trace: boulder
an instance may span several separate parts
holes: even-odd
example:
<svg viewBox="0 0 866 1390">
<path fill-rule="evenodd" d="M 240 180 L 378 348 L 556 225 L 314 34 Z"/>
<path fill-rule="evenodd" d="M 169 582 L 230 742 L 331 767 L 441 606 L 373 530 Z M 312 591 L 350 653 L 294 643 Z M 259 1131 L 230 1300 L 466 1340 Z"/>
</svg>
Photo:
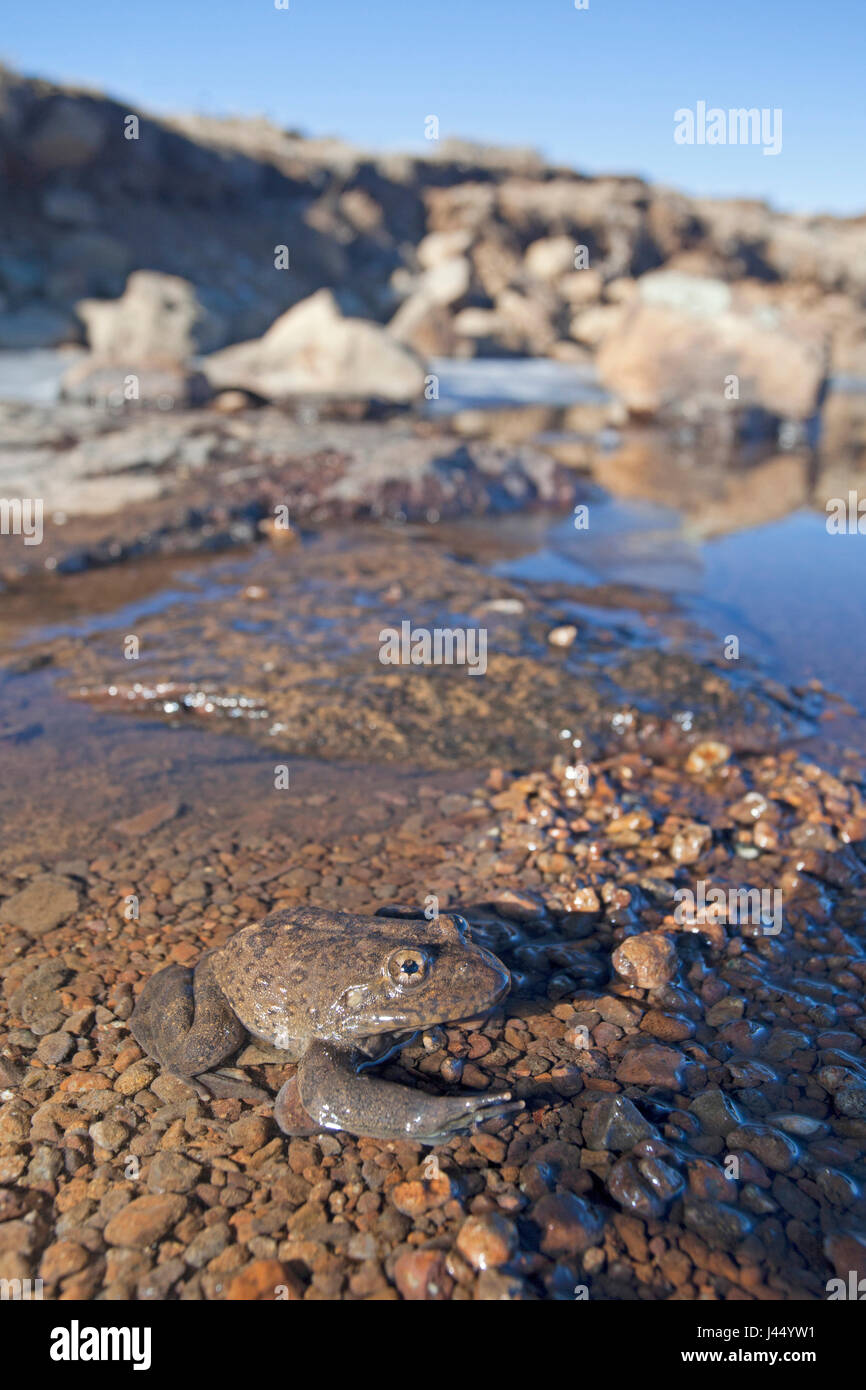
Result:
<svg viewBox="0 0 866 1390">
<path fill-rule="evenodd" d="M 26 156 L 38 172 L 47 173 L 81 167 L 93 161 L 100 152 L 108 134 L 108 113 L 106 107 L 97 100 L 81 99 L 69 96 L 57 98 L 48 102 L 35 127 L 26 142 Z"/>
<path fill-rule="evenodd" d="M 109 364 L 159 364 L 182 363 L 198 353 L 210 350 L 222 339 L 223 326 L 219 318 L 208 309 L 194 286 L 182 278 L 151 271 L 137 271 L 130 275 L 123 295 L 116 301 L 82 300 L 75 307 L 85 325 L 88 343 L 95 358 Z"/>
<path fill-rule="evenodd" d="M 575 270 L 575 257 L 576 243 L 572 237 L 562 235 L 541 238 L 532 243 L 527 249 L 524 259 L 524 267 L 528 275 L 533 278 L 548 281 L 555 281 Z"/>
<path fill-rule="evenodd" d="M 687 412 L 694 407 L 724 409 L 728 401 L 757 406 L 782 418 L 805 419 L 815 412 L 826 370 L 826 336 L 815 321 L 764 298 L 736 291 L 719 280 L 662 271 L 645 275 L 638 283 L 638 294 L 601 340 L 596 363 L 601 377 L 633 413 L 652 415 Z"/>
<path fill-rule="evenodd" d="M 241 388 L 270 400 L 302 395 L 321 395 L 346 398 L 372 398 L 405 403 L 421 394 L 424 384 L 424 369 L 419 359 L 380 325 L 367 320 L 344 317 L 331 290 L 321 290 L 284 313 L 260 339 L 231 346 L 206 358 L 202 367 L 214 389 Z"/>
</svg>

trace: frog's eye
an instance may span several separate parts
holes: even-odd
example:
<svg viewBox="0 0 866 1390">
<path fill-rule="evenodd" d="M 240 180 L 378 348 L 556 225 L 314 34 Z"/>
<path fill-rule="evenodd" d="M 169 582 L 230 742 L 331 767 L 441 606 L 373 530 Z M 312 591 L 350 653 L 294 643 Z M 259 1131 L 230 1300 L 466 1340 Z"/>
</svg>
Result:
<svg viewBox="0 0 866 1390">
<path fill-rule="evenodd" d="M 393 953 L 388 960 L 388 971 L 393 980 L 402 985 L 411 987 L 419 984 L 425 979 L 427 968 L 427 959 L 422 951 L 411 948 L 401 948 Z"/>
</svg>

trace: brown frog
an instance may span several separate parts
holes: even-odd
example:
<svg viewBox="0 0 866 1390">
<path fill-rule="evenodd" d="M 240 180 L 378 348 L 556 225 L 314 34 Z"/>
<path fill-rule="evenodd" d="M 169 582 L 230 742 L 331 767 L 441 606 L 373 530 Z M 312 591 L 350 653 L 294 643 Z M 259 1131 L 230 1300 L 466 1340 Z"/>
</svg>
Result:
<svg viewBox="0 0 866 1390">
<path fill-rule="evenodd" d="M 206 953 L 194 969 L 172 964 L 150 978 L 138 1000 L 129 1025 L 138 1043 L 166 1069 L 195 1085 L 200 1094 L 231 1094 L 232 1085 L 215 1069 L 240 1047 L 247 1033 L 288 1053 L 300 1066 L 276 1097 L 275 1116 L 284 1132 L 297 1135 L 335 1129 L 382 1139 L 408 1138 L 433 1145 L 482 1121 L 522 1109 L 509 1092 L 432 1095 L 370 1075 L 368 1069 L 401 1048 L 417 1030 L 486 1014 L 504 998 L 510 987 L 509 971 L 495 955 L 472 942 L 466 920 L 452 913 L 431 920 L 401 916 L 364 916 L 300 907 L 274 913 L 260 924 L 242 929 L 221 948 Z"/>
</svg>

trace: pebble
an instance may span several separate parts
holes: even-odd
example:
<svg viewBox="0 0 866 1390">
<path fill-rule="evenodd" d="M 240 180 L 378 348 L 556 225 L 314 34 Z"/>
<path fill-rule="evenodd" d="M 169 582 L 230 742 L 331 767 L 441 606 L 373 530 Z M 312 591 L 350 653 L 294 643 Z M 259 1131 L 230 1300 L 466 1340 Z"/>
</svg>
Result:
<svg viewBox="0 0 866 1390">
<path fill-rule="evenodd" d="M 185 1201 L 179 1196 L 143 1195 L 132 1200 L 110 1219 L 103 1231 L 108 1244 L 143 1249 L 160 1239 L 182 1219 L 186 1206 Z"/>
<path fill-rule="evenodd" d="M 545 1253 L 555 1258 L 572 1256 L 581 1253 L 591 1246 L 600 1244 L 603 1237 L 605 1222 L 601 1211 L 574 1194 L 567 1192 L 543 1196 L 532 1209 L 532 1219 L 541 1229 L 540 1247 Z"/>
<path fill-rule="evenodd" d="M 47 875 L 35 879 L 22 890 L 6 898 L 0 905 L 0 923 L 16 926 L 31 936 L 40 937 L 63 923 L 77 911 L 79 903 L 79 894 L 75 884 L 67 878 Z"/>
<path fill-rule="evenodd" d="M 641 1140 L 658 1136 L 655 1127 L 643 1117 L 633 1102 L 623 1095 L 601 1097 L 591 1108 L 583 1122 L 583 1134 L 588 1147 L 597 1150 L 629 1151 Z"/>
<path fill-rule="evenodd" d="M 659 987 L 671 981 L 677 973 L 678 961 L 676 948 L 670 938 L 662 933 L 650 931 L 627 937 L 613 953 L 612 962 L 617 973 L 630 985 L 636 988 L 650 989 Z"/>
<path fill-rule="evenodd" d="M 511 1221 L 495 1213 L 468 1217 L 461 1227 L 456 1239 L 456 1248 L 471 1267 L 477 1270 L 484 1270 L 497 1267 L 507 1263 L 517 1246 L 517 1236 L 516 1229 Z"/>
<path fill-rule="evenodd" d="M 68 1032 L 60 1031 L 46 1034 L 41 1038 L 36 1051 L 40 1060 L 51 1066 L 58 1065 L 68 1058 L 75 1049 L 75 1040 Z"/>
<path fill-rule="evenodd" d="M 767 1168 L 775 1172 L 788 1172 L 796 1163 L 799 1156 L 799 1149 L 792 1139 L 769 1126 L 756 1123 L 749 1123 L 736 1126 L 725 1135 L 727 1147 L 734 1151 L 743 1149 L 751 1153 Z"/>
<path fill-rule="evenodd" d="M 714 770 L 728 761 L 731 756 L 731 748 L 723 742 L 712 740 L 705 740 L 695 745 L 688 754 L 685 765 L 687 773 L 696 774 Z"/>
<path fill-rule="evenodd" d="M 398 1257 L 394 1266 L 394 1280 L 402 1297 L 411 1301 L 442 1301 L 448 1298 L 454 1286 L 454 1281 L 447 1272 L 444 1253 L 438 1249 L 408 1251 Z"/>
</svg>

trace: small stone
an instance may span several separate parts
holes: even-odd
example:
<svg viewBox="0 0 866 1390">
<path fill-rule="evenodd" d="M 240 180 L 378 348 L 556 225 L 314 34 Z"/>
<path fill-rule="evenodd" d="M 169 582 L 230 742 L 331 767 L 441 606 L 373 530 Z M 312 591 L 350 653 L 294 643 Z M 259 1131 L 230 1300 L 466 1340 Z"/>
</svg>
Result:
<svg viewBox="0 0 866 1390">
<path fill-rule="evenodd" d="M 719 1089 L 709 1089 L 694 1097 L 689 1104 L 689 1109 L 698 1116 L 705 1133 L 724 1137 L 744 1121 L 740 1109 Z"/>
<path fill-rule="evenodd" d="M 105 1239 L 108 1244 L 142 1249 L 159 1240 L 181 1220 L 187 1205 L 180 1196 L 144 1195 L 131 1201 L 109 1220 L 104 1231 Z"/>
<path fill-rule="evenodd" d="M 588 1147 L 594 1150 L 630 1151 L 639 1140 L 658 1137 L 657 1130 L 641 1114 L 633 1102 L 626 1097 L 618 1094 L 604 1097 L 595 1103 L 583 1121 L 584 1138 Z"/>
<path fill-rule="evenodd" d="M 141 812 L 136 816 L 116 822 L 116 829 L 126 836 L 136 839 L 145 837 L 161 826 L 171 821 L 179 814 L 182 805 L 176 800 L 169 800 L 155 805 Z"/>
<path fill-rule="evenodd" d="M 128 1096 L 134 1095 L 139 1091 L 147 1088 L 157 1075 L 158 1069 L 154 1064 L 146 1059 L 142 1059 L 133 1063 L 124 1070 L 114 1083 L 114 1089 L 123 1095 Z"/>
<path fill-rule="evenodd" d="M 722 742 L 711 740 L 699 742 L 690 752 L 686 761 L 686 771 L 693 774 L 697 774 L 713 770 L 727 762 L 731 755 L 731 748 Z"/>
<path fill-rule="evenodd" d="M 684 1184 L 682 1177 L 660 1158 L 623 1158 L 614 1163 L 607 1180 L 607 1189 L 616 1202 L 625 1210 L 645 1219 L 661 1217 L 673 1199 L 682 1191 Z"/>
<path fill-rule="evenodd" d="M 678 1090 L 681 1085 L 681 1071 L 687 1058 L 678 1050 L 652 1044 L 641 1048 L 632 1047 L 624 1056 L 616 1072 L 616 1079 L 623 1084 L 658 1086 Z"/>
<path fill-rule="evenodd" d="M 271 1122 L 267 1117 L 250 1114 L 243 1116 L 228 1127 L 228 1135 L 230 1142 L 253 1152 L 257 1151 L 268 1141 L 273 1129 Z"/>
<path fill-rule="evenodd" d="M 129 1131 L 127 1127 L 118 1121 L 109 1119 L 95 1122 L 89 1128 L 89 1134 L 95 1144 L 111 1153 L 116 1152 L 122 1148 L 129 1136 Z"/>
<path fill-rule="evenodd" d="M 399 1183 L 391 1191 L 391 1199 L 397 1210 L 408 1216 L 418 1216 L 442 1206 L 449 1200 L 452 1194 L 452 1183 L 447 1174 L 439 1172 L 438 1176 Z"/>
<path fill-rule="evenodd" d="M 228 1279 L 225 1289 L 225 1298 L 230 1301 L 296 1301 L 303 1298 L 303 1284 L 296 1274 L 276 1259 L 263 1258 L 253 1261 Z"/>
<path fill-rule="evenodd" d="M 517 1245 L 517 1233 L 511 1221 L 495 1213 L 487 1213 L 482 1215 L 474 1215 L 467 1218 L 457 1235 L 456 1248 L 474 1269 L 481 1270 L 498 1267 L 509 1260 Z"/>
<path fill-rule="evenodd" d="M 561 625 L 550 630 L 547 636 L 547 640 L 550 645 L 560 648 L 568 648 L 572 646 L 576 639 L 579 631 L 575 625 Z"/>
<path fill-rule="evenodd" d="M 401 1255 L 394 1264 L 394 1279 L 402 1298 L 412 1301 L 442 1301 L 447 1299 L 455 1284 L 446 1269 L 444 1252 L 437 1250 L 412 1250 Z"/>
<path fill-rule="evenodd" d="M 770 1126 L 756 1123 L 748 1123 L 737 1126 L 726 1135 L 726 1145 L 733 1150 L 745 1150 L 755 1156 L 764 1167 L 776 1172 L 786 1172 L 796 1163 L 799 1156 L 799 1149 L 792 1139 Z"/>
<path fill-rule="evenodd" d="M 68 1033 L 60 1031 L 46 1034 L 41 1039 L 37 1048 L 37 1057 L 47 1065 L 52 1066 L 57 1065 L 65 1060 L 75 1048 L 75 1039 Z"/>
<path fill-rule="evenodd" d="M 749 1233 L 753 1224 L 750 1218 L 727 1204 L 688 1197 L 684 1201 L 684 1224 L 710 1244 L 730 1249 L 739 1244 Z"/>
<path fill-rule="evenodd" d="M 90 1259 L 90 1254 L 86 1249 L 72 1241 L 60 1240 L 47 1247 L 42 1255 L 39 1270 L 40 1277 L 47 1283 L 54 1283 L 70 1274 L 76 1273 L 85 1268 Z"/>
<path fill-rule="evenodd" d="M 600 1211 L 571 1192 L 544 1195 L 535 1205 L 532 1211 L 532 1218 L 542 1231 L 540 1244 L 543 1252 L 553 1257 L 570 1256 L 581 1253 L 591 1246 L 601 1243 L 604 1229 L 604 1219 Z"/>
<path fill-rule="evenodd" d="M 201 1179 L 202 1167 L 175 1150 L 164 1150 L 157 1153 L 150 1162 L 147 1175 L 147 1184 L 149 1191 L 157 1193 L 180 1193 L 188 1191 Z"/>
<path fill-rule="evenodd" d="M 668 936 L 658 932 L 645 932 L 638 935 L 627 937 L 613 953 L 612 962 L 618 974 L 630 985 L 637 988 L 656 988 L 670 982 L 676 974 L 678 963 L 676 948 Z"/>
<path fill-rule="evenodd" d="M 75 885 L 68 879 L 52 875 L 46 875 L 34 879 L 23 889 L 9 897 L 0 906 L 0 924 L 14 925 L 31 936 L 40 936 L 62 924 L 78 910 L 79 896 Z"/>
</svg>

